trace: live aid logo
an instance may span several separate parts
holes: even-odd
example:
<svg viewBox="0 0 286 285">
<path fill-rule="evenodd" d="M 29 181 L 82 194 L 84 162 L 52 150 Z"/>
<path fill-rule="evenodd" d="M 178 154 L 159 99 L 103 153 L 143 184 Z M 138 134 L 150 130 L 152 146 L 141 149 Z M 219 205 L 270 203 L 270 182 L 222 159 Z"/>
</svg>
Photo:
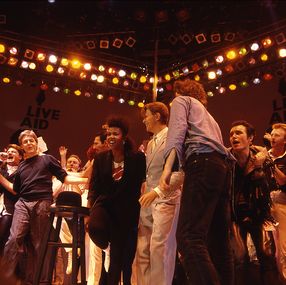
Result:
<svg viewBox="0 0 286 285">
<path fill-rule="evenodd" d="M 47 109 L 42 107 L 36 106 L 38 107 L 34 107 L 31 105 L 27 108 L 26 116 L 22 121 L 20 126 L 23 127 L 33 129 L 47 129 L 51 120 L 59 120 L 60 116 L 60 110 L 51 109 Z"/>
</svg>

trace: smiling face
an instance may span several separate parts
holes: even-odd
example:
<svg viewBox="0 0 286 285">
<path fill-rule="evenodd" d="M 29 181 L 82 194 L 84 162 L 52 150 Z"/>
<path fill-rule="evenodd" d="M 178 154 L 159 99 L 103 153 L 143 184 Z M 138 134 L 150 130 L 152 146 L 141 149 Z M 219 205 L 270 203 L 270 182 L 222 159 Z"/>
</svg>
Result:
<svg viewBox="0 0 286 285">
<path fill-rule="evenodd" d="M 8 147 L 7 154 L 8 156 L 6 161 L 8 165 L 15 166 L 19 165 L 19 164 L 22 159 L 22 155 L 14 148 L 10 147 L 9 149 Z"/>
<path fill-rule="evenodd" d="M 153 135 L 156 131 L 157 121 L 157 115 L 152 113 L 149 109 L 147 109 L 144 116 L 143 123 L 145 124 L 147 132 L 153 133 Z"/>
<path fill-rule="evenodd" d="M 246 127 L 242 125 L 239 125 L 232 127 L 230 131 L 230 140 L 231 146 L 235 153 L 236 152 L 240 152 L 246 150 L 248 150 L 249 146 L 252 144 L 253 136 L 248 137 Z"/>
<path fill-rule="evenodd" d="M 123 149 L 124 143 L 124 138 L 121 129 L 117 127 L 108 127 L 107 130 L 106 134 L 107 136 L 107 140 L 106 138 L 107 143 L 111 150 L 118 150 Z"/>
<path fill-rule="evenodd" d="M 33 136 L 31 135 L 25 135 L 21 140 L 21 146 L 25 153 L 25 157 L 28 158 L 34 156 L 38 154 L 38 146 L 37 142 Z"/>
</svg>

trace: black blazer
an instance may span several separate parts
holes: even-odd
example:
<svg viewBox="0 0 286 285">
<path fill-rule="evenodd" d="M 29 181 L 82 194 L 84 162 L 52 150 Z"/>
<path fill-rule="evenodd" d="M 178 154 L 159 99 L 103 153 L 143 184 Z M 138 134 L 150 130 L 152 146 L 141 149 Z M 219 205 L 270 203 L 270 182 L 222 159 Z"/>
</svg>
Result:
<svg viewBox="0 0 286 285">
<path fill-rule="evenodd" d="M 138 201 L 140 196 L 141 184 L 145 181 L 146 171 L 146 165 L 145 156 L 142 152 L 130 153 L 126 153 L 124 156 L 124 170 L 122 178 L 118 181 L 114 181 L 112 177 L 113 159 L 112 151 L 107 151 L 97 154 L 94 160 L 92 173 L 88 197 L 90 204 L 95 206 L 98 204 L 104 206 L 110 215 L 112 222 L 116 224 L 118 223 L 122 226 L 126 227 L 137 225 L 139 217 L 140 205 Z"/>
</svg>

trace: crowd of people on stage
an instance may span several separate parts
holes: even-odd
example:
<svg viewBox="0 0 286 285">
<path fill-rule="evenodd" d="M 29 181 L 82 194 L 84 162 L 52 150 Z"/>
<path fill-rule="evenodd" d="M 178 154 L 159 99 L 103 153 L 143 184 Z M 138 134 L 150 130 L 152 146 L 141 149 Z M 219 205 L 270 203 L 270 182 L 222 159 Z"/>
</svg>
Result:
<svg viewBox="0 0 286 285">
<path fill-rule="evenodd" d="M 68 146 L 59 146 L 59 157 L 55 158 L 40 147 L 39 139 L 33 130 L 24 130 L 20 133 L 17 144 L 9 144 L 0 155 L 0 252 L 1 261 L 0 279 L 19 284 L 32 284 L 41 246 L 41 240 L 45 232 L 49 218 L 50 208 L 62 191 L 72 191 L 81 195 L 82 205 L 91 209 L 86 221 L 86 261 L 88 285 L 170 285 L 174 284 L 207 285 L 237 285 L 254 284 L 251 278 L 251 270 L 253 263 L 258 269 L 257 284 L 286 284 L 286 123 L 273 124 L 271 131 L 264 136 L 268 146 L 254 144 L 255 128 L 242 118 L 232 123 L 229 132 L 229 147 L 225 147 L 219 125 L 207 109 L 207 96 L 202 85 L 196 81 L 185 79 L 174 82 L 174 97 L 170 110 L 164 103 L 158 102 L 147 103 L 141 110 L 142 120 L 151 137 L 147 144 L 137 148 L 129 134 L 129 123 L 120 113 L 103 119 L 103 129 L 95 135 L 94 142 L 87 148 L 87 158 L 81 158 L 75 154 L 69 154 Z M 69 277 L 72 271 L 72 248 L 58 249 L 56 268 L 53 275 L 53 284 L 71 284 Z M 60 232 L 60 239 L 64 244 L 72 241 L 72 233 L 69 219 L 64 219 Z M 40 278 L 43 283 L 47 277 L 44 273 Z"/>
</svg>

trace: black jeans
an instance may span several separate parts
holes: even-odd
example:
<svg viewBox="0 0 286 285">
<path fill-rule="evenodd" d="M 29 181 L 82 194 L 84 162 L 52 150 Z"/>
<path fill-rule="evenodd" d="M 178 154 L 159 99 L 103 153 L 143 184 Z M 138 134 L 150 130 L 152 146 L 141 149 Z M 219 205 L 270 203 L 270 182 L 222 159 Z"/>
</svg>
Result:
<svg viewBox="0 0 286 285">
<path fill-rule="evenodd" d="M 229 164 L 223 156 L 216 152 L 195 154 L 188 158 L 185 169 L 185 178 L 181 200 L 181 204 L 177 232 L 178 249 L 182 263 L 188 279 L 188 284 L 197 285 L 230 285 L 234 284 L 234 274 L 233 261 L 229 235 L 230 227 L 230 196 L 231 168 Z"/>
</svg>

